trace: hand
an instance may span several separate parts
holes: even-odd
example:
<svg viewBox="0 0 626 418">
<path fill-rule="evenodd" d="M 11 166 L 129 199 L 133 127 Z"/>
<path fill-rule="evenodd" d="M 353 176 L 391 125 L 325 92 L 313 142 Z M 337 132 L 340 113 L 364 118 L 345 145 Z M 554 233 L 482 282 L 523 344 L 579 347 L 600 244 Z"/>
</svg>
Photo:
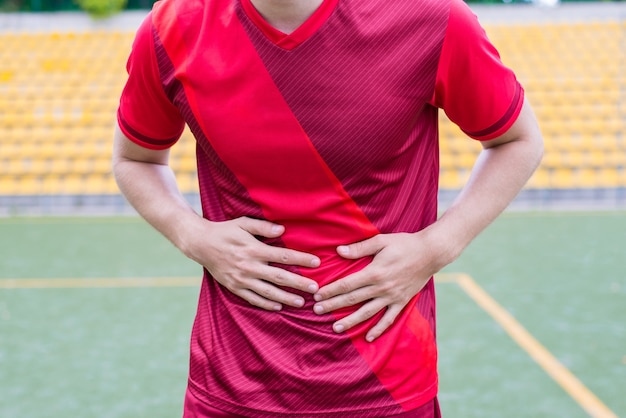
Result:
<svg viewBox="0 0 626 418">
<path fill-rule="evenodd" d="M 284 286 L 314 294 L 318 289 L 317 282 L 268 263 L 316 268 L 321 264 L 319 258 L 313 255 L 289 249 L 270 246 L 254 237 L 276 238 L 284 234 L 284 227 L 270 222 L 244 217 L 233 220 L 221 222 L 212 222 L 202 219 L 200 225 L 193 230 L 194 241 L 186 252 L 188 256 L 203 265 L 217 281 L 230 291 L 253 305 L 266 310 L 281 310 L 283 304 L 295 307 L 302 307 L 305 302 L 301 296 L 285 291 L 277 286 Z"/>
<path fill-rule="evenodd" d="M 357 259 L 368 256 L 374 256 L 372 262 L 362 270 L 327 285 L 320 289 L 314 296 L 317 302 L 314 306 L 314 312 L 321 314 L 363 303 L 356 311 L 336 322 L 333 326 L 335 332 L 343 332 L 371 318 L 381 311 L 385 310 L 380 320 L 367 332 L 366 340 L 370 342 L 382 335 L 385 330 L 390 327 L 398 315 L 412 298 L 422 289 L 430 278 L 443 266 L 428 238 L 431 234 L 422 231 L 415 234 L 401 233 L 376 236 L 367 240 L 350 245 L 337 247 L 337 252 L 343 257 L 349 259 Z"/>
</svg>

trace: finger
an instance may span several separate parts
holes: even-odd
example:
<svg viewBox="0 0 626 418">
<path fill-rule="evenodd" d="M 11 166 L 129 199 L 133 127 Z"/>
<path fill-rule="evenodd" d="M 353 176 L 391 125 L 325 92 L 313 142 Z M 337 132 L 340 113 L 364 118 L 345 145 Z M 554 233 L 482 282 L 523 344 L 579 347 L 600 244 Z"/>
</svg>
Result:
<svg viewBox="0 0 626 418">
<path fill-rule="evenodd" d="M 317 256 L 311 254 L 285 248 L 267 246 L 267 254 L 263 257 L 267 260 L 265 261 L 286 265 L 307 267 L 308 268 L 316 268 L 320 266 L 321 262 Z"/>
<path fill-rule="evenodd" d="M 338 321 L 333 324 L 333 330 L 337 333 L 342 333 L 363 322 L 371 318 L 386 307 L 386 303 L 379 299 L 375 299 L 363 305 L 353 313 Z"/>
<path fill-rule="evenodd" d="M 342 308 L 353 306 L 371 299 L 375 296 L 370 285 L 366 287 L 360 288 L 350 292 L 336 296 L 322 302 L 317 302 L 313 308 L 314 312 L 321 315 L 322 314 L 335 311 Z"/>
<path fill-rule="evenodd" d="M 314 296 L 315 300 L 319 302 L 341 295 L 345 295 L 356 290 L 357 289 L 365 287 L 375 282 L 376 276 L 371 272 L 371 268 L 368 266 L 362 270 L 330 283 L 320 289 Z"/>
<path fill-rule="evenodd" d="M 267 238 L 274 238 L 278 237 L 283 234 L 285 229 L 284 226 L 273 223 L 268 221 L 262 220 L 247 217 L 237 218 L 237 222 L 238 226 L 252 235 L 261 236 Z"/>
<path fill-rule="evenodd" d="M 266 266 L 261 270 L 259 272 L 259 277 L 269 282 L 279 286 L 288 287 L 310 293 L 314 293 L 318 291 L 319 287 L 317 283 L 313 280 L 291 272 L 279 267 Z"/>
<path fill-rule="evenodd" d="M 341 256 L 348 259 L 357 259 L 376 254 L 384 248 L 384 243 L 381 236 L 377 235 L 369 239 L 348 245 L 342 245 L 337 247 L 337 253 Z"/>
<path fill-rule="evenodd" d="M 279 311 L 282 309 L 282 305 L 275 301 L 269 300 L 250 290 L 246 289 L 241 289 L 233 293 L 246 301 L 252 305 L 268 311 Z"/>
<path fill-rule="evenodd" d="M 255 251 L 257 257 L 261 258 L 265 262 L 271 262 L 286 265 L 300 266 L 310 268 L 316 268 L 320 266 L 321 260 L 316 256 L 311 254 L 285 248 L 274 247 L 260 242 Z M 244 217 L 237 219 L 238 225 L 245 231 L 253 235 L 269 238 L 274 238 L 280 236 L 284 231 L 284 227 L 267 221 Z"/>
<path fill-rule="evenodd" d="M 249 289 L 264 299 L 275 303 L 276 302 L 294 307 L 304 307 L 305 301 L 301 296 L 290 293 L 274 285 L 263 280 L 255 280 L 250 283 Z"/>
<path fill-rule="evenodd" d="M 395 320 L 402 310 L 401 306 L 393 305 L 389 306 L 382 317 L 373 328 L 369 330 L 366 336 L 366 340 L 369 342 L 372 342 L 383 334 L 395 321 Z"/>
</svg>

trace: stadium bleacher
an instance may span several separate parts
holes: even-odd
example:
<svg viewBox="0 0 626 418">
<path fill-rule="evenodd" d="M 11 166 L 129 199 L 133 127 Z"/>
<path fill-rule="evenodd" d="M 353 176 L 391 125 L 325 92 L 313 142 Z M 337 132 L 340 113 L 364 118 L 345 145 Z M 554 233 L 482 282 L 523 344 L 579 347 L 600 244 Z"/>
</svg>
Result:
<svg viewBox="0 0 626 418">
<path fill-rule="evenodd" d="M 11 32 L 0 33 L 0 186 L 0 196 L 64 194 L 114 195 L 118 193 L 110 168 L 111 142 L 118 96 L 125 80 L 125 63 L 133 36 L 132 31 L 110 30 L 91 31 Z M 537 113 L 545 137 L 546 154 L 542 165 L 526 187 L 532 190 L 589 189 L 626 188 L 626 102 L 625 21 L 616 20 L 578 22 L 486 24 L 487 31 L 506 63 L 515 69 Z M 466 137 L 441 114 L 441 188 L 455 190 L 465 183 L 480 146 Z M 186 132 L 172 154 L 172 163 L 184 192 L 192 193 L 197 190 L 195 178 L 195 146 L 190 133 Z"/>
<path fill-rule="evenodd" d="M 506 24 L 485 26 L 488 34 L 500 51 L 503 60 L 515 70 L 524 87 L 538 117 L 544 137 L 546 152 L 542 164 L 526 187 L 532 189 L 555 189 L 618 188 L 626 187 L 626 142 L 624 138 L 626 131 L 624 99 L 625 75 L 625 57 L 623 39 L 626 32 L 626 23 L 611 20 L 598 22 Z M 480 147 L 462 145 L 467 141 L 446 118 L 441 117 L 442 145 L 449 139 L 450 144 L 443 146 L 441 187 L 454 189 L 462 186 L 467 177 L 467 164 L 473 160 Z"/>
</svg>

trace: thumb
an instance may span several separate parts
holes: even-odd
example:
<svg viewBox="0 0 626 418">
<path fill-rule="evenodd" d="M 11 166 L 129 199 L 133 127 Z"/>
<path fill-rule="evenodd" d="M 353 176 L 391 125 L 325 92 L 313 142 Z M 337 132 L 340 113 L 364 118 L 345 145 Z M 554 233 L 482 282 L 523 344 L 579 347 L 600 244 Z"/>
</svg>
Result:
<svg viewBox="0 0 626 418">
<path fill-rule="evenodd" d="M 337 247 L 337 253 L 344 258 L 349 259 L 357 259 L 376 254 L 384 248 L 382 241 L 379 236 L 375 236 L 366 240 L 348 245 L 342 245 Z"/>
</svg>

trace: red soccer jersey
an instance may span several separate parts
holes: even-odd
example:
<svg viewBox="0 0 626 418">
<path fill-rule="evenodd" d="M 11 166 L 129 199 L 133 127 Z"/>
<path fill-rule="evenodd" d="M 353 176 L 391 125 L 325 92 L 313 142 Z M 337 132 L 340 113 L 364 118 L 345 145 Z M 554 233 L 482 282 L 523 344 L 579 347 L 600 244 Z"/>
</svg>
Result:
<svg viewBox="0 0 626 418">
<path fill-rule="evenodd" d="M 124 133 L 136 143 L 158 150 L 173 146 L 187 123 L 197 140 L 198 175 L 204 217 L 217 222 L 244 216 L 266 219 L 286 226 L 285 235 L 269 243 L 316 254 L 322 261 L 321 268 L 294 270 L 324 285 L 363 268 L 370 259 L 351 261 L 338 257 L 335 246 L 359 241 L 381 233 L 416 232 L 436 221 L 438 172 L 437 106 L 473 138 L 491 139 L 506 131 L 516 119 L 523 101 L 523 91 L 512 72 L 504 66 L 472 13 L 461 0 L 328 0 L 293 34 L 284 35 L 267 24 L 248 0 L 167 0 L 157 4 L 138 32 L 128 64 L 129 79 L 120 102 L 118 121 Z M 389 416 L 418 408 L 437 395 L 434 285 L 432 280 L 406 307 L 392 327 L 372 344 L 364 341 L 366 331 L 379 319 L 380 315 L 343 334 L 334 334 L 331 324 L 357 307 L 321 316 L 312 313 L 313 298 L 305 294 L 305 307 L 266 313 L 232 294 L 205 273 L 191 343 L 189 390 L 200 400 L 219 409 L 244 416 L 275 417 L 283 416 L 370 417 Z"/>
</svg>

